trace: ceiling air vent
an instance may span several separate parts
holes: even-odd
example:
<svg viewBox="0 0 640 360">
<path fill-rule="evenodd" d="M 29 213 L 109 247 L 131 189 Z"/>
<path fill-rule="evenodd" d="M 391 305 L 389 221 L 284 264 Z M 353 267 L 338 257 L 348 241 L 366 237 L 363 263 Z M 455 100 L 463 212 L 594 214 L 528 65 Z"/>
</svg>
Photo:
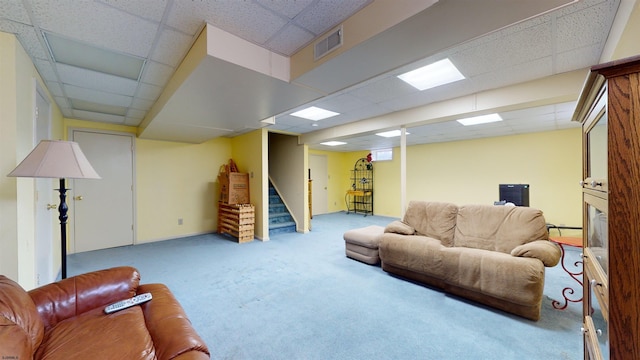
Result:
<svg viewBox="0 0 640 360">
<path fill-rule="evenodd" d="M 318 60 L 330 52 L 340 47 L 343 43 L 343 35 L 342 26 L 339 27 L 320 40 L 315 44 L 314 49 L 314 60 Z"/>
</svg>

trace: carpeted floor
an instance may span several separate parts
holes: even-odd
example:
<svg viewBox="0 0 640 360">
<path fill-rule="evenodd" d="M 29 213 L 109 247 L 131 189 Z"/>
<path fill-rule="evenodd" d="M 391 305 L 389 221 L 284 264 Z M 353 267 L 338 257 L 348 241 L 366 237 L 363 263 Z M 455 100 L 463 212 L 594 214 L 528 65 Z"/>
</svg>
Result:
<svg viewBox="0 0 640 360">
<path fill-rule="evenodd" d="M 143 283 L 161 282 L 168 285 L 182 304 L 195 327 L 210 348 L 213 359 L 546 359 L 582 359 L 581 312 L 582 303 L 570 303 L 565 311 L 552 308 L 551 299 L 562 300 L 562 288 L 576 284 L 559 266 L 547 269 L 541 321 L 533 322 L 464 300 L 387 274 L 377 266 L 371 266 L 345 257 L 342 235 L 346 230 L 371 224 L 386 225 L 394 218 L 341 213 L 314 216 L 312 231 L 307 234 L 277 234 L 268 242 L 255 241 L 238 245 L 231 237 L 212 234 L 69 255 L 69 275 L 120 265 L 133 265 L 141 271 Z M 570 263 L 577 262 L 579 250 L 567 251 Z"/>
</svg>

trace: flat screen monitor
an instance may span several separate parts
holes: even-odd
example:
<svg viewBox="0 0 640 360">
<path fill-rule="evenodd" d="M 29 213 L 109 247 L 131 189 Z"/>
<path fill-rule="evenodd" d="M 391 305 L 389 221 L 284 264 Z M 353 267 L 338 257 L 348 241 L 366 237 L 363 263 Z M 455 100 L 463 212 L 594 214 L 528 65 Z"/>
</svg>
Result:
<svg viewBox="0 0 640 360">
<path fill-rule="evenodd" d="M 499 184 L 499 201 L 504 201 L 512 203 L 518 206 L 529 206 L 529 184 Z"/>
</svg>

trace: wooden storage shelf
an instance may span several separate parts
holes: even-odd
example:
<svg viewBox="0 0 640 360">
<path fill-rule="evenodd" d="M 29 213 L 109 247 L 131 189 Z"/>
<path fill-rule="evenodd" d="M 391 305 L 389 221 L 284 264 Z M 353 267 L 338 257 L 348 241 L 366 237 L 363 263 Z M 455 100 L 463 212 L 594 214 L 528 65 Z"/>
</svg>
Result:
<svg viewBox="0 0 640 360">
<path fill-rule="evenodd" d="M 253 204 L 230 204 L 219 202 L 218 213 L 218 233 L 223 234 L 225 233 L 237 238 L 239 243 L 251 242 L 254 238 L 255 210 Z"/>
</svg>

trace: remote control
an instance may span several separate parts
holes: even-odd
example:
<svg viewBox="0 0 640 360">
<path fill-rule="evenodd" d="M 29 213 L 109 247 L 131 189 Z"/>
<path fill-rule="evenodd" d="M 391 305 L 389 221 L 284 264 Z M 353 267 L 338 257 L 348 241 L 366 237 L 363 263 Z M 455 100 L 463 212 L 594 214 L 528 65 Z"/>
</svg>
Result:
<svg viewBox="0 0 640 360">
<path fill-rule="evenodd" d="M 131 299 L 127 299 L 108 305 L 104 310 L 105 313 L 108 314 L 121 310 L 146 302 L 152 299 L 152 293 L 145 293 L 135 296 Z"/>
</svg>

